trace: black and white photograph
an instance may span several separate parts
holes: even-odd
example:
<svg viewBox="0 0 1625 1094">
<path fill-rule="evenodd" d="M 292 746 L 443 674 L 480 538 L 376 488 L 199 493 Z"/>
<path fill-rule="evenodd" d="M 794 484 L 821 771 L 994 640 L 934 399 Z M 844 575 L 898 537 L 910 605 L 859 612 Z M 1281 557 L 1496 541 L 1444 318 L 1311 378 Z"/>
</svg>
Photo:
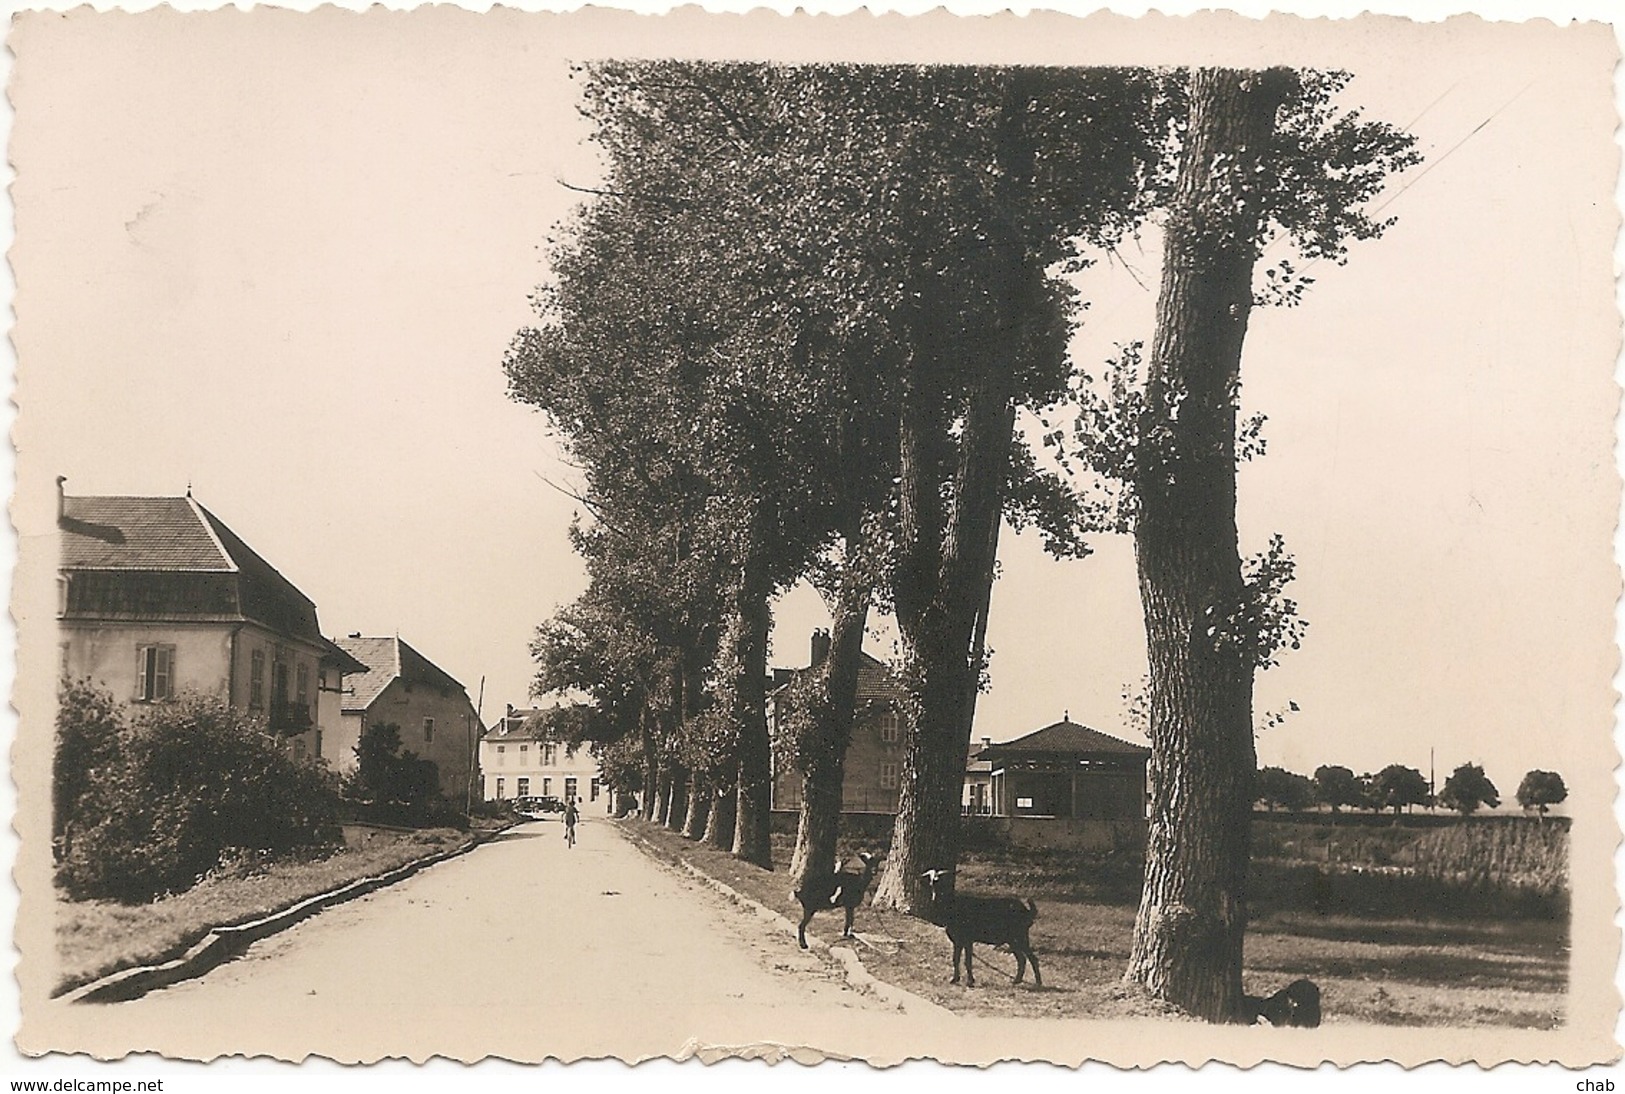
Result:
<svg viewBox="0 0 1625 1094">
<path fill-rule="evenodd" d="M 997 1065 L 986 1081 L 1018 1082 L 1020 1062 L 1116 1068 L 1110 1082 L 1203 1081 L 1183 1064 L 1293 1090 L 1325 1062 L 1371 1080 L 1453 1085 L 1456 1065 L 1532 1064 L 1525 1089 L 1561 1089 L 1620 1057 L 1616 642 L 1618 31 L 1603 20 L 1221 12 L 533 11 L 426 6 L 409 10 L 13 11 L 10 39 L 13 344 L 15 1070 L 31 1078 L 266 1075 L 288 1081 L 411 1082 L 598 1082 L 606 1061 L 679 1061 L 677 1085 L 793 1074 L 898 1081 Z"/>
</svg>

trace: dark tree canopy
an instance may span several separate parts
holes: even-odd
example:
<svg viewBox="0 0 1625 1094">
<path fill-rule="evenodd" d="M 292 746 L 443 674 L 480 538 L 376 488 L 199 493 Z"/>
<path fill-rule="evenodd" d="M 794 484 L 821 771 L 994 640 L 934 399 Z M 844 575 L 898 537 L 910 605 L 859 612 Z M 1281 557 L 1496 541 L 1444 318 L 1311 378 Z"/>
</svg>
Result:
<svg viewBox="0 0 1625 1094">
<path fill-rule="evenodd" d="M 1439 794 L 1439 800 L 1441 804 L 1466 816 L 1485 806 L 1492 808 L 1500 805 L 1499 793 L 1493 782 L 1487 777 L 1482 766 L 1468 763 L 1457 767 L 1445 783 Z"/>
<path fill-rule="evenodd" d="M 1259 771 L 1255 785 L 1256 799 L 1272 810 L 1279 807 L 1292 811 L 1300 811 L 1313 804 L 1316 799 L 1314 782 L 1307 777 L 1279 767 L 1267 766 Z"/>
<path fill-rule="evenodd" d="M 1416 769 L 1391 763 L 1371 778 L 1371 796 L 1374 807 L 1392 809 L 1396 815 L 1404 809 L 1414 806 L 1431 804 L 1429 786 L 1426 778 Z"/>
<path fill-rule="evenodd" d="M 1317 799 L 1335 813 L 1343 806 L 1359 807 L 1365 804 L 1366 796 L 1360 781 L 1350 768 L 1339 765 L 1323 765 L 1314 770 L 1313 781 Z"/>
<path fill-rule="evenodd" d="M 1559 773 L 1536 769 L 1526 773 L 1517 789 L 1516 799 L 1524 810 L 1535 809 L 1544 817 L 1551 806 L 1563 802 L 1568 797 L 1568 789 Z"/>
</svg>

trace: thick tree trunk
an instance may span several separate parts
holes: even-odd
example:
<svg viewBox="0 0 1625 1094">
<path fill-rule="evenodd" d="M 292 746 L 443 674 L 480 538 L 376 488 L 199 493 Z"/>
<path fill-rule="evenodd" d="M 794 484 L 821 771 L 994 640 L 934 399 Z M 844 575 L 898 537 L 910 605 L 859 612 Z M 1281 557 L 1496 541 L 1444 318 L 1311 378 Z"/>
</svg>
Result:
<svg viewBox="0 0 1625 1094">
<path fill-rule="evenodd" d="M 667 819 L 672 785 L 672 770 L 669 761 L 660 762 L 656 778 L 655 800 L 649 819 L 656 823 L 663 825 Z"/>
<path fill-rule="evenodd" d="M 770 827 L 771 753 L 765 710 L 767 666 L 766 652 L 771 619 L 769 603 L 771 584 L 760 550 L 753 546 L 743 566 L 737 596 L 732 659 L 735 676 L 730 689 L 734 706 L 732 714 L 738 729 L 738 776 L 733 853 L 739 859 L 772 869 Z"/>
<path fill-rule="evenodd" d="M 985 317 L 985 329 L 946 345 L 929 332 L 916 344 L 936 348 L 937 358 L 924 351 L 905 366 L 899 436 L 901 569 L 894 590 L 913 718 L 907 738 L 902 785 L 891 851 L 874 902 L 914 913 L 930 900 L 922 875 L 926 869 L 954 869 L 959 856 L 963 786 L 977 696 L 985 660 L 986 627 L 1014 435 L 1017 376 L 1058 350 L 1047 338 L 1056 317 L 1044 261 L 1014 211 L 1025 207 L 1036 168 L 1037 139 L 1029 128 L 1036 76 L 1017 72 L 1006 83 L 996 148 L 1000 215 L 989 220 L 988 261 L 1000 264 L 987 276 L 997 310 Z M 941 488 L 952 454 L 951 510 L 944 511 Z M 951 398 L 941 387 L 945 376 L 954 387 Z"/>
<path fill-rule="evenodd" d="M 808 740 L 801 742 L 802 768 L 802 795 L 796 842 L 790 867 L 792 890 L 799 889 L 806 878 L 831 875 L 837 868 L 837 845 L 842 807 L 845 755 L 851 738 L 862 653 L 862 640 L 871 598 L 867 583 L 855 574 L 843 580 L 832 623 L 829 649 L 823 667 L 813 666 L 821 674 L 812 706 Z M 859 549 L 856 535 L 846 536 L 849 556 Z"/>
<path fill-rule="evenodd" d="M 658 759 L 648 725 L 648 716 L 646 712 L 640 720 L 640 731 L 644 761 L 641 798 L 639 802 L 639 814 L 644 821 L 652 820 L 655 814 L 655 801 L 658 785 Z"/>
<path fill-rule="evenodd" d="M 712 791 L 708 781 L 697 772 L 691 775 L 686 812 L 681 833 L 690 840 L 701 840 L 712 802 Z"/>
<path fill-rule="evenodd" d="M 954 487 L 955 507 L 944 541 L 927 528 L 933 503 L 927 474 L 905 448 L 903 526 L 906 538 L 939 542 L 935 565 L 915 561 L 913 578 L 897 594 L 897 618 L 903 642 L 909 710 L 901 789 L 890 854 L 876 889 L 875 904 L 914 913 L 930 901 L 922 875 L 929 869 L 954 869 L 959 854 L 963 784 L 984 652 L 985 627 L 1014 428 L 1014 408 L 995 366 L 989 383 L 974 395 L 964 423 Z"/>
<path fill-rule="evenodd" d="M 662 823 L 669 829 L 677 830 L 681 828 L 686 817 L 689 779 L 689 774 L 686 768 L 674 761 L 671 765 L 671 782 L 666 805 L 666 812 Z"/>
<path fill-rule="evenodd" d="M 1256 763 L 1252 722 L 1252 649 L 1234 628 L 1244 596 L 1235 522 L 1235 430 L 1241 354 L 1251 303 L 1258 212 L 1243 187 L 1273 131 L 1275 113 L 1290 86 L 1289 74 L 1202 70 L 1192 77 L 1189 126 L 1168 228 L 1145 410 L 1140 426 L 1136 554 L 1148 644 L 1152 798 L 1145 879 L 1126 978 L 1209 1022 L 1240 1019 L 1251 808 Z"/>
<path fill-rule="evenodd" d="M 707 844 L 721 850 L 731 850 L 733 845 L 737 807 L 737 789 L 731 781 L 726 786 L 717 788 L 713 793 L 704 839 Z"/>
<path fill-rule="evenodd" d="M 672 800 L 667 827 L 680 832 L 685 826 L 692 783 L 692 774 L 686 767 L 678 766 L 675 773 Z"/>
</svg>

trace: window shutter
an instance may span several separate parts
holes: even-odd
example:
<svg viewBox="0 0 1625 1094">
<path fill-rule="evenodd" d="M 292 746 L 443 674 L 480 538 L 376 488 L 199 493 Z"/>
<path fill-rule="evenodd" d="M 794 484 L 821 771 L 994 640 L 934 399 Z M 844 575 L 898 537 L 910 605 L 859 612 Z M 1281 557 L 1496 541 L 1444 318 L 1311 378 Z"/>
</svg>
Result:
<svg viewBox="0 0 1625 1094">
<path fill-rule="evenodd" d="M 153 678 L 151 699 L 169 699 L 172 694 L 172 686 L 174 652 L 173 647 L 153 647 Z"/>
</svg>

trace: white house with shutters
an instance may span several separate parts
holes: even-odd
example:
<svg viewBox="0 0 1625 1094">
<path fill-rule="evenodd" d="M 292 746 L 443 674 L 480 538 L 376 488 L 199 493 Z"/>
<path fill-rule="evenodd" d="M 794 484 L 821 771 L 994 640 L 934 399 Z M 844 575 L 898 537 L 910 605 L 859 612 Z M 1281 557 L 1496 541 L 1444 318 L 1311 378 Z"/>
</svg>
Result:
<svg viewBox="0 0 1625 1094">
<path fill-rule="evenodd" d="M 582 809 L 602 800 L 607 804 L 609 796 L 602 781 L 599 764 L 586 746 L 571 750 L 561 743 L 547 740 L 539 718 L 539 708 L 519 709 L 509 705 L 504 716 L 490 729 L 480 743 L 480 769 L 484 800 L 493 801 L 532 797 L 577 798 Z"/>
<path fill-rule="evenodd" d="M 269 730 L 283 736 L 294 756 L 333 759 L 339 728 L 338 702 L 344 674 L 366 669 L 321 634 L 314 603 L 190 494 L 182 497 L 64 496 L 59 485 L 59 673 L 64 679 L 85 680 L 110 692 L 116 701 L 141 707 L 167 702 L 184 691 L 213 694 L 264 719 Z"/>
</svg>

